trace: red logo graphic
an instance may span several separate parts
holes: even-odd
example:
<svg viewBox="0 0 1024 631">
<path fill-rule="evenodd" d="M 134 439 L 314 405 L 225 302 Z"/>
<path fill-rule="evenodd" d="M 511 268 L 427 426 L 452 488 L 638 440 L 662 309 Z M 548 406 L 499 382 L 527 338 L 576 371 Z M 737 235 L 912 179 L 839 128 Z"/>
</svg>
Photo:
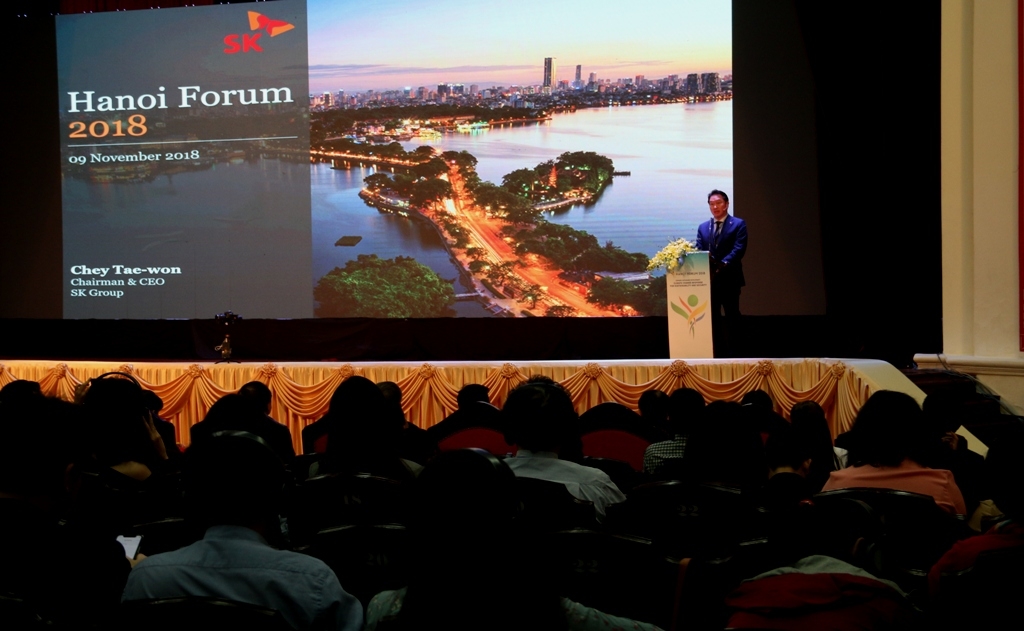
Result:
<svg viewBox="0 0 1024 631">
<path fill-rule="evenodd" d="M 254 52 L 264 52 L 258 43 L 259 38 L 265 33 L 270 37 L 274 37 L 295 28 L 293 24 L 280 20 L 272 19 L 255 11 L 248 11 L 250 31 L 263 31 L 252 34 L 248 33 L 226 35 L 223 41 L 226 47 L 223 52 L 227 54 Z"/>
</svg>

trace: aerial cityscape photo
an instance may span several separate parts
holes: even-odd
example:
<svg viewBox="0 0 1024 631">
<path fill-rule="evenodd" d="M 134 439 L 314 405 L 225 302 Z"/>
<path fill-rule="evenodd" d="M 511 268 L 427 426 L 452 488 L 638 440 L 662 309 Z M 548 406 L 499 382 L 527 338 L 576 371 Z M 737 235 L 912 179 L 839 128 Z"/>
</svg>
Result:
<svg viewBox="0 0 1024 631">
<path fill-rule="evenodd" d="M 613 317 L 665 314 L 665 278 L 647 270 L 649 258 L 673 238 L 692 238 L 707 214 L 706 193 L 713 188 L 732 191 L 731 5 L 728 1 L 653 3 L 627 9 L 611 1 L 551 3 L 526 0 L 511 8 L 445 0 L 424 7 L 398 0 L 353 5 L 314 0 L 308 3 L 313 286 L 317 317 Z"/>
</svg>

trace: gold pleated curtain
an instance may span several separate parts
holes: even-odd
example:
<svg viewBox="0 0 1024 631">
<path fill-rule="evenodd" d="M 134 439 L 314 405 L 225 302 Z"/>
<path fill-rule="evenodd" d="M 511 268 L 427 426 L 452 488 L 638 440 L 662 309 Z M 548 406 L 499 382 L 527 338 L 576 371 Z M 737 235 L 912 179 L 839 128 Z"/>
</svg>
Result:
<svg viewBox="0 0 1024 631">
<path fill-rule="evenodd" d="M 275 364 L 195 364 L 173 363 L 119 364 L 104 362 L 54 362 L 19 360 L 0 363 L 0 387 L 18 378 L 40 382 L 44 394 L 72 401 L 76 386 L 103 373 L 116 370 L 133 375 L 142 386 L 158 394 L 165 404 L 159 416 L 175 423 L 180 444 L 189 444 L 189 427 L 202 419 L 215 401 L 254 379 L 266 383 L 273 393 L 272 416 L 289 427 L 298 453 L 301 448 L 300 429 L 325 414 L 335 388 L 350 375 L 361 375 L 375 382 L 394 381 L 402 388 L 406 419 L 426 429 L 457 409 L 456 394 L 465 384 L 480 383 L 488 387 L 492 403 L 501 407 L 510 390 L 533 375 L 546 375 L 566 387 L 580 413 L 602 402 L 614 401 L 635 409 L 641 393 L 652 388 L 669 393 L 685 386 L 699 391 L 706 400 L 738 400 L 749 391 L 760 389 L 770 393 L 778 412 L 787 417 L 794 404 L 814 400 L 824 408 L 834 436 L 849 429 L 860 406 L 878 386 L 842 361 L 814 359 L 778 360 L 693 361 L 578 363 L 573 362 L 465 363 L 450 362 L 416 365 L 400 363 L 358 364 L 289 363 Z"/>
</svg>

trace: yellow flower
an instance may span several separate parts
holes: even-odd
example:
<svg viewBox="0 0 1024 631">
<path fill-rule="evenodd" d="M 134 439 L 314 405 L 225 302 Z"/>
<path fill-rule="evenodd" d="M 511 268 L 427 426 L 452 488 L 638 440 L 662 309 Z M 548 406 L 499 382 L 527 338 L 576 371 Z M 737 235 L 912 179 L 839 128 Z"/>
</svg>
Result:
<svg viewBox="0 0 1024 631">
<path fill-rule="evenodd" d="M 685 239 L 677 239 L 672 241 L 650 259 L 647 270 L 652 271 L 659 269 L 663 269 L 667 271 L 675 271 L 680 265 L 681 260 L 687 253 L 696 252 L 696 248 L 693 243 Z"/>
</svg>

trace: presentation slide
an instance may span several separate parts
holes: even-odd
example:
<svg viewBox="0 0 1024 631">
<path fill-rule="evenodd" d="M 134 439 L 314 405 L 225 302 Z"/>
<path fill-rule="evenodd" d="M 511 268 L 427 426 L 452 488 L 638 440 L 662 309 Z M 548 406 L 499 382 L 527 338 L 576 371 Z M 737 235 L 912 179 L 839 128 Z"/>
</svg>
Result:
<svg viewBox="0 0 1024 631">
<path fill-rule="evenodd" d="M 62 169 L 64 318 L 208 318 L 227 309 L 249 318 L 371 317 L 620 317 L 666 314 L 664 275 L 649 262 L 672 239 L 695 239 L 698 224 L 709 219 L 707 195 L 713 188 L 733 193 L 732 20 L 730 0 L 639 3 L 522 1 L 512 5 L 464 0 L 349 2 L 325 0 L 283 0 L 275 2 L 61 16 L 56 20 Z M 743 200 L 733 198 L 730 212 L 743 217 Z"/>
</svg>

